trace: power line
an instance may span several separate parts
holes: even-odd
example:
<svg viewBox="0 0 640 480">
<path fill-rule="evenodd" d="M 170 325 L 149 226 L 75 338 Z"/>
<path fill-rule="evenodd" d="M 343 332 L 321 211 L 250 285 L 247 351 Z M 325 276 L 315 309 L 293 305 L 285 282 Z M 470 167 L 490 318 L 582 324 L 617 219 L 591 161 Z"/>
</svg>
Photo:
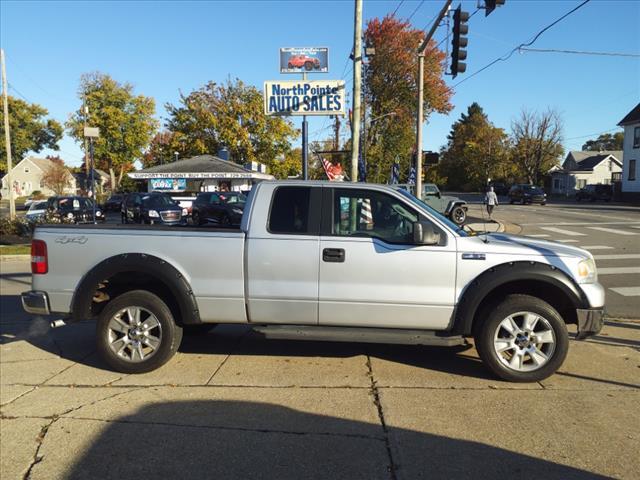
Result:
<svg viewBox="0 0 640 480">
<path fill-rule="evenodd" d="M 24 100 L 29 103 L 34 103 L 29 100 L 19 91 L 11 84 L 9 83 L 8 85 L 9 89 L 13 90 L 16 94 L 17 94 Z"/>
<path fill-rule="evenodd" d="M 392 14 L 392 16 L 396 16 L 395 15 L 400 7 L 401 7 L 405 0 L 401 0 L 397 6 L 396 7 Z"/>
<path fill-rule="evenodd" d="M 582 51 L 574 50 L 552 49 L 540 49 L 521 47 L 519 51 L 529 52 L 552 53 L 581 54 L 580 55 L 606 56 L 627 57 L 640 58 L 640 54 L 625 53 L 611 52 L 604 52 Z"/>
<path fill-rule="evenodd" d="M 591 1 L 592 0 L 584 0 L 583 2 L 538 32 L 529 42 L 523 43 L 515 47 L 508 53 L 494 60 L 477 71 L 453 85 L 455 87 L 479 74 L 480 73 L 495 64 L 502 61 L 506 61 L 517 51 L 523 47 L 531 46 L 543 33 Z"/>
<path fill-rule="evenodd" d="M 418 5 L 411 15 L 407 18 L 407 22 L 409 22 L 411 19 L 420 8 L 425 2 L 425 0 L 422 0 Z"/>
<path fill-rule="evenodd" d="M 578 136 L 574 137 L 566 138 L 565 141 L 579 139 L 597 136 L 607 133 L 609 133 L 617 130 L 621 130 L 620 127 L 616 127 L 605 131 L 594 133 L 586 135 Z"/>
</svg>

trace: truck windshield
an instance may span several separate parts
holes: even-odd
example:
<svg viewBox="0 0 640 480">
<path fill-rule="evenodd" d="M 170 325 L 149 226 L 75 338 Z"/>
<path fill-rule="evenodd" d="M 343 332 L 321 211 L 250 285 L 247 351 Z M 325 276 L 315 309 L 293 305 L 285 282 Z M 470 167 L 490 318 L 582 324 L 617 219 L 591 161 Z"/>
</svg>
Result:
<svg viewBox="0 0 640 480">
<path fill-rule="evenodd" d="M 221 200 L 225 203 L 230 204 L 240 204 L 240 203 L 244 204 L 246 201 L 246 196 L 240 193 L 223 192 L 219 195 Z"/>
<path fill-rule="evenodd" d="M 443 223 L 444 223 L 459 235 L 462 236 L 468 236 L 468 233 L 464 231 L 464 229 L 453 222 L 441 214 L 424 202 L 413 195 L 409 192 L 403 189 L 398 189 L 397 191 L 414 203 L 426 210 L 435 217 Z"/>
</svg>

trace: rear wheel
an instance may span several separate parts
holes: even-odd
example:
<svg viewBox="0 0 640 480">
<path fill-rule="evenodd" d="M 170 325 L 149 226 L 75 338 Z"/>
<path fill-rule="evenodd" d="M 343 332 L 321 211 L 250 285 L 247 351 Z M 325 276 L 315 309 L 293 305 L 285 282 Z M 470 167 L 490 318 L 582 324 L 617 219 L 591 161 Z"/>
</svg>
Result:
<svg viewBox="0 0 640 480">
<path fill-rule="evenodd" d="M 143 373 L 157 369 L 171 359 L 179 347 L 183 333 L 182 328 L 175 323 L 172 313 L 163 300 L 156 295 L 144 290 L 135 290 L 123 294 L 108 303 L 98 318 L 97 327 L 97 349 L 104 361 L 117 371 L 125 373 Z"/>
<path fill-rule="evenodd" d="M 308 61 L 304 63 L 305 70 L 309 71 L 313 70 L 314 66 L 313 62 Z"/>
<path fill-rule="evenodd" d="M 562 364 L 568 352 L 568 336 L 566 326 L 562 318 L 553 307 L 539 298 L 519 294 L 509 296 L 488 314 L 475 336 L 475 340 L 478 352 L 484 363 L 494 374 L 505 380 L 515 382 L 533 382 L 542 380 L 553 374 Z"/>
<path fill-rule="evenodd" d="M 197 226 L 201 226 L 202 224 L 202 220 L 200 216 L 199 212 L 195 211 L 192 214 L 192 220 L 193 224 Z"/>
</svg>

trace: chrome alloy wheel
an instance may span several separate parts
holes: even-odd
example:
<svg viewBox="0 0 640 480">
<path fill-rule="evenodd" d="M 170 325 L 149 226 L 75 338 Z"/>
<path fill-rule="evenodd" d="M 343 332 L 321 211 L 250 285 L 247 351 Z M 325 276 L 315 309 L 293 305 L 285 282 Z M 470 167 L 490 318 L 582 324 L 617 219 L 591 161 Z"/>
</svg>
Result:
<svg viewBox="0 0 640 480">
<path fill-rule="evenodd" d="M 493 346 L 498 359 L 507 367 L 519 372 L 527 372 L 537 370 L 547 363 L 553 355 L 556 345 L 556 336 L 549 322 L 541 316 L 533 312 L 524 311 L 512 314 L 500 322 L 494 336 Z"/>
<path fill-rule="evenodd" d="M 162 338 L 162 328 L 156 316 L 148 310 L 142 307 L 130 306 L 119 311 L 109 320 L 107 333 L 109 347 L 116 355 L 124 360 L 135 363 L 148 359 L 156 353 L 161 344 Z"/>
</svg>

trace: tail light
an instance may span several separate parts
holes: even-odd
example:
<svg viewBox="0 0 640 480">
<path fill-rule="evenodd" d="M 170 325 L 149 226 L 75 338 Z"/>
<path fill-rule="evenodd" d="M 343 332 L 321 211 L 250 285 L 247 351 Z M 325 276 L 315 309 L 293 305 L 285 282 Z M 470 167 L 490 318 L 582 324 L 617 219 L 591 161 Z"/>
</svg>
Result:
<svg viewBox="0 0 640 480">
<path fill-rule="evenodd" d="M 47 246 L 45 242 L 41 240 L 33 240 L 31 246 L 31 268 L 32 274 L 46 274 L 48 270 Z"/>
</svg>

